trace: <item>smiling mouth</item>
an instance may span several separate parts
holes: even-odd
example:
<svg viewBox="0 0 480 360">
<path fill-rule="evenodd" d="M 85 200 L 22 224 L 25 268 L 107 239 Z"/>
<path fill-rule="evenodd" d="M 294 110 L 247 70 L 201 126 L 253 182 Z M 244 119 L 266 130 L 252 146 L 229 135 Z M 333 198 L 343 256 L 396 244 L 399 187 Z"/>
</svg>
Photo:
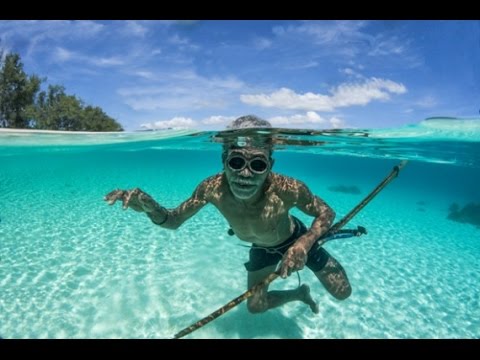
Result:
<svg viewBox="0 0 480 360">
<path fill-rule="evenodd" d="M 255 186 L 255 184 L 249 182 L 243 181 L 234 181 L 233 184 L 240 187 L 245 188 L 247 188 Z"/>
</svg>

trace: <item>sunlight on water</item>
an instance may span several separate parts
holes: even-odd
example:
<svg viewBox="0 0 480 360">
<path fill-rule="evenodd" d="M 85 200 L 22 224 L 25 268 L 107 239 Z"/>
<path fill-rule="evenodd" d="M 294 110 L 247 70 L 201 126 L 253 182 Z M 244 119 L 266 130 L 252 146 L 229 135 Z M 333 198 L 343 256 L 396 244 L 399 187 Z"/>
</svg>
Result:
<svg viewBox="0 0 480 360">
<path fill-rule="evenodd" d="M 190 195 L 201 180 L 222 170 L 220 141 L 229 134 L 183 130 L 155 132 L 99 134 L 48 134 L 0 130 L 0 338 L 170 338 L 178 331 L 212 312 L 246 290 L 246 272 L 243 264 L 248 258 L 248 250 L 238 238 L 227 234 L 228 224 L 213 206 L 207 206 L 175 232 L 154 226 L 145 215 L 106 205 L 102 197 L 112 189 L 141 187 L 167 208 L 176 207 Z M 329 242 L 325 247 L 344 266 L 353 288 L 352 296 L 343 302 L 333 299 L 309 271 L 301 271 L 301 281 L 311 285 L 312 294 L 320 305 L 320 314 L 314 316 L 307 307 L 294 303 L 257 315 L 250 315 L 244 303 L 193 334 L 189 338 L 480 338 L 480 222 L 475 224 L 475 204 L 480 204 L 480 120 L 437 120 L 397 129 L 305 131 L 274 129 L 279 142 L 276 147 L 274 171 L 300 179 L 336 210 L 338 220 L 358 204 L 403 158 L 411 160 L 396 179 L 351 221 L 351 226 L 363 225 L 369 230 L 366 236 Z M 297 287 L 296 276 L 272 283 L 273 290 Z M 294 209 L 293 213 L 309 225 L 312 219 Z"/>
</svg>

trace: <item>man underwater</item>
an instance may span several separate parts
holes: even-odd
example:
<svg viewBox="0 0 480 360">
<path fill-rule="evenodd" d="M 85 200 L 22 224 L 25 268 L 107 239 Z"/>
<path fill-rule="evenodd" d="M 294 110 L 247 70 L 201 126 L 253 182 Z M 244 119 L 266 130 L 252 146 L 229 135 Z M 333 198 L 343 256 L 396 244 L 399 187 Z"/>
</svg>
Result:
<svg viewBox="0 0 480 360">
<path fill-rule="evenodd" d="M 174 209 L 167 209 L 158 204 L 152 197 L 138 188 L 130 190 L 115 189 L 104 197 L 111 206 L 118 200 L 122 201 L 124 209 L 130 208 L 136 211 L 146 213 L 153 223 L 167 229 L 176 229 L 208 203 L 213 204 L 225 218 L 238 238 L 252 244 L 249 254 L 249 260 L 245 265 L 248 272 L 248 289 L 276 270 L 278 262 L 281 278 L 289 277 L 292 272 L 300 270 L 306 265 L 315 275 L 331 295 L 340 300 L 346 299 L 351 293 L 351 287 L 345 271 L 338 261 L 317 243 L 318 239 L 328 231 L 335 217 L 335 212 L 321 199 L 312 193 L 304 183 L 293 178 L 272 172 L 274 161 L 272 157 L 272 146 L 259 145 L 249 137 L 242 137 L 237 141 L 224 143 L 222 157 L 223 171 L 204 180 L 198 185 L 191 197 Z M 292 301 L 300 301 L 308 305 L 314 313 L 320 312 L 317 303 L 312 299 L 308 285 L 304 284 L 295 290 L 268 291 L 268 285 L 263 287 L 248 299 L 247 306 L 250 313 L 260 313 Z M 238 118 L 231 124 L 230 129 L 262 128 L 271 128 L 271 123 L 251 115 Z M 304 213 L 315 218 L 309 229 L 300 220 L 289 214 L 289 210 L 296 207 Z"/>
</svg>

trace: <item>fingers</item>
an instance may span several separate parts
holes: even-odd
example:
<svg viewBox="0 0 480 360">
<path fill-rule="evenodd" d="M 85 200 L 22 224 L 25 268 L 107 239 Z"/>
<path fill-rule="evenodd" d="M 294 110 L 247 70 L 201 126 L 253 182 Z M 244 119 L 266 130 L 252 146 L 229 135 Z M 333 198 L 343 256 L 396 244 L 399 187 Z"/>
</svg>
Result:
<svg viewBox="0 0 480 360">
<path fill-rule="evenodd" d="M 109 205 L 113 205 L 116 201 L 122 199 L 125 193 L 125 191 L 120 189 L 116 189 L 104 196 L 104 200 L 108 202 Z"/>
<path fill-rule="evenodd" d="M 123 209 L 131 208 L 132 209 L 139 212 L 150 212 L 154 210 L 158 205 L 149 195 L 145 193 L 139 188 L 135 188 L 131 190 L 125 190 L 117 189 L 112 191 L 104 196 L 104 200 L 108 202 L 109 205 L 113 205 L 117 200 L 121 200 Z"/>
<path fill-rule="evenodd" d="M 285 273 L 284 262 L 282 261 L 280 265 L 280 268 L 278 272 L 281 278 L 284 279 L 285 279 Z"/>
<path fill-rule="evenodd" d="M 293 249 L 289 249 L 285 255 L 283 260 L 281 264 L 280 272 L 280 276 L 284 279 L 291 275 L 293 271 L 297 271 L 303 269 L 307 259 L 305 254 L 302 252 L 298 252 Z"/>
<path fill-rule="evenodd" d="M 105 194 L 104 200 L 108 202 L 109 205 L 113 205 L 117 201 L 121 200 L 122 202 L 123 209 L 127 209 L 129 206 L 138 211 L 140 206 L 138 199 L 139 195 L 143 192 L 138 188 L 131 190 L 125 190 L 117 189 L 112 191 L 106 195 Z"/>
<path fill-rule="evenodd" d="M 291 275 L 292 272 L 295 265 L 295 264 L 290 255 L 287 255 L 287 256 L 282 262 L 280 270 L 280 276 L 284 279 Z"/>
<path fill-rule="evenodd" d="M 286 262 L 282 262 L 281 266 L 280 273 L 281 278 L 286 279 L 288 276 L 288 265 L 287 267 Z"/>
</svg>

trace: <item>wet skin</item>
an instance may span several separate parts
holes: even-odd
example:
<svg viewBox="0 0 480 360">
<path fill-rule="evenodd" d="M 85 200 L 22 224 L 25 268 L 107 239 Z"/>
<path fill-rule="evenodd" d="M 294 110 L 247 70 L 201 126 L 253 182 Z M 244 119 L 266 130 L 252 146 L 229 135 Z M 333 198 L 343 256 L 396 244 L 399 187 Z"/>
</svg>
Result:
<svg viewBox="0 0 480 360">
<path fill-rule="evenodd" d="M 335 216 L 334 211 L 321 199 L 313 194 L 303 182 L 271 171 L 273 163 L 267 150 L 256 148 L 242 148 L 230 150 L 224 162 L 224 171 L 206 179 L 199 184 L 192 195 L 176 208 L 167 210 L 161 206 L 149 195 L 138 188 L 130 190 L 114 190 L 104 197 L 111 206 L 117 201 L 122 201 L 124 209 L 130 208 L 136 211 L 145 212 L 152 222 L 168 229 L 176 229 L 208 203 L 214 205 L 229 223 L 239 239 L 264 247 L 274 247 L 289 238 L 294 231 L 294 223 L 288 211 L 295 207 L 314 218 L 310 229 L 293 243 L 284 255 L 280 267 L 280 274 L 284 279 L 294 271 L 302 269 L 306 262 L 308 252 L 316 240 L 329 229 Z M 249 300 L 249 311 L 254 312 L 261 312 L 289 301 L 299 300 L 309 305 L 313 312 L 318 312 L 318 307 L 311 297 L 308 285 L 295 290 L 267 292 L 268 287 Z M 319 279 L 338 300 L 349 296 L 350 287 L 343 269 L 339 264 L 337 279 L 341 284 L 325 284 L 319 273 L 315 273 Z M 261 159 L 269 165 L 264 173 L 253 172 L 250 166 L 246 166 L 239 170 L 233 170 L 228 165 L 228 160 L 238 155 L 248 162 L 254 159 Z M 249 273 L 249 287 L 253 286 L 276 268 L 272 267 Z M 347 290 L 347 296 L 330 291 L 331 287 Z"/>
</svg>

